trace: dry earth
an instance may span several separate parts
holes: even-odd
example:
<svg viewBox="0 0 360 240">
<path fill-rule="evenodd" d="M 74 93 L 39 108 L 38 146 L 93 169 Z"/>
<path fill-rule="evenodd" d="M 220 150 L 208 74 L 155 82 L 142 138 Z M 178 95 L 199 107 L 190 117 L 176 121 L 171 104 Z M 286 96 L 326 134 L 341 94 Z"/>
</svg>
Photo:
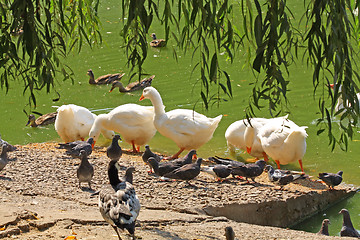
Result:
<svg viewBox="0 0 360 240">
<path fill-rule="evenodd" d="M 76 174 L 76 169 L 79 163 L 79 159 L 74 159 L 64 154 L 63 150 L 55 149 L 56 143 L 41 143 L 22 146 L 17 146 L 18 150 L 9 154 L 10 162 L 2 172 L 4 176 L 0 178 L 0 199 L 1 203 L 0 214 L 0 239 L 117 239 L 115 232 L 102 218 L 97 207 L 97 197 L 91 197 L 91 193 L 108 183 L 106 170 L 108 162 L 104 148 L 97 146 L 89 158 L 95 169 L 95 174 L 92 184 L 93 190 L 89 190 L 85 184 L 83 188 L 79 189 Z M 236 222 L 223 217 L 206 216 L 204 209 L 210 206 L 223 206 L 241 202 L 258 204 L 266 200 L 276 202 L 314 192 L 328 192 L 321 183 L 305 180 L 300 184 L 290 184 L 281 190 L 268 181 L 264 173 L 253 185 L 237 179 L 230 179 L 221 183 L 217 182 L 209 175 L 202 173 L 189 185 L 184 182 L 163 182 L 154 176 L 147 173 L 148 168 L 143 162 L 140 156 L 125 152 L 119 163 L 125 168 L 129 166 L 135 166 L 134 184 L 142 206 L 137 222 L 136 235 L 140 239 L 224 239 L 224 228 L 232 225 L 238 239 L 337 239 L 337 237 L 325 237 L 306 232 L 290 230 L 283 228 L 269 227 Z M 130 239 L 124 231 L 122 235 L 126 239 Z"/>
</svg>

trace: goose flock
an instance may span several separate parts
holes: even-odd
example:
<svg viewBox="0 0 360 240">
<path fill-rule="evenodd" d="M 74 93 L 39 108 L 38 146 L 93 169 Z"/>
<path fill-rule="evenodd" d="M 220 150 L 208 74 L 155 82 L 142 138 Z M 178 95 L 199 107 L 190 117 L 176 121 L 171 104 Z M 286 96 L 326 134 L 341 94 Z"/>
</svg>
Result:
<svg viewBox="0 0 360 240">
<path fill-rule="evenodd" d="M 133 183 L 133 177 L 134 167 L 127 168 L 125 175 L 121 180 L 118 175 L 119 163 L 123 151 L 118 142 L 122 140 L 132 145 L 133 153 L 140 153 L 140 147 L 145 146 L 145 150 L 142 155 L 143 162 L 149 166 L 149 174 L 158 177 L 164 181 L 182 180 L 188 183 L 197 177 L 201 171 L 210 174 L 219 181 L 225 181 L 229 176 L 253 181 L 265 171 L 270 181 L 282 187 L 299 179 L 310 178 L 304 172 L 302 160 L 306 152 L 306 126 L 299 126 L 289 119 L 288 115 L 271 119 L 261 118 L 242 119 L 234 122 L 225 130 L 225 138 L 229 151 L 234 153 L 236 149 L 240 149 L 256 158 L 256 162 L 247 164 L 235 160 L 214 156 L 207 159 L 214 164 L 202 166 L 204 159 L 197 156 L 197 150 L 211 139 L 223 116 L 221 115 L 212 118 L 188 109 L 178 109 L 166 111 L 159 91 L 151 86 L 152 76 L 147 83 L 140 83 L 133 88 L 129 87 L 125 88 L 118 80 L 108 77 L 101 81 L 94 80 L 93 72 L 89 70 L 90 79 L 98 84 L 112 84 L 111 92 L 116 86 L 123 92 L 143 90 L 139 101 L 146 99 L 150 100 L 152 106 L 143 106 L 132 103 L 124 104 L 115 108 L 108 113 L 96 115 L 86 108 L 72 104 L 60 106 L 57 110 L 55 122 L 55 130 L 64 142 L 59 144 L 58 148 L 66 149 L 66 154 L 81 160 L 76 175 L 81 189 L 81 183 L 87 183 L 91 190 L 91 183 L 94 173 L 94 168 L 88 159 L 100 135 L 108 139 L 112 139 L 112 143 L 107 149 L 106 154 L 109 159 L 108 176 L 110 184 L 99 191 L 99 206 L 101 215 L 114 229 L 121 240 L 119 229 L 127 229 L 135 240 L 135 222 L 140 210 L 140 202 L 136 195 Z M 180 150 L 172 155 L 167 157 L 156 154 L 150 150 L 149 142 L 157 132 L 174 142 Z M 320 173 L 319 178 L 332 190 L 342 182 L 342 170 L 337 173 Z M 0 159 L 0 170 L 4 169 L 8 162 L 6 156 L 8 144 L 3 143 Z M 281 166 L 297 161 L 299 162 L 301 172 L 284 170 L 280 170 Z M 29 117 L 29 123 L 31 127 L 41 126 L 41 122 L 37 123 L 34 116 Z M 329 221 L 324 220 L 322 228 L 318 233 L 327 234 Z M 343 210 L 344 223 L 351 222 L 348 212 Z M 232 229 L 226 229 L 228 236 L 234 235 Z M 274 161 L 278 169 L 269 164 L 270 158 Z M 183 151 L 189 151 L 183 158 L 179 157 Z M 351 234 L 348 226 L 344 234 Z"/>
</svg>

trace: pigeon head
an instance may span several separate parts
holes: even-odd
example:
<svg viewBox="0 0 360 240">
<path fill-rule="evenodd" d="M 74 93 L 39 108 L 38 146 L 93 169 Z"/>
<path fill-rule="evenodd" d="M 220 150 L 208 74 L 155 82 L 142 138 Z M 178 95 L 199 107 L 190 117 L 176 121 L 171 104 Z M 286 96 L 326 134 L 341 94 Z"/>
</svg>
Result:
<svg viewBox="0 0 360 240">
<path fill-rule="evenodd" d="M 81 150 L 80 153 L 80 157 L 82 158 L 87 156 L 87 155 L 85 150 Z"/>
<path fill-rule="evenodd" d="M 87 144 L 88 143 L 92 145 L 94 143 L 94 139 L 91 137 L 87 140 Z"/>
<path fill-rule="evenodd" d="M 203 159 L 202 158 L 198 158 L 196 161 L 196 165 L 200 166 L 202 162 Z"/>
<path fill-rule="evenodd" d="M 324 219 L 323 221 L 323 225 L 330 225 L 331 223 L 329 219 Z"/>
<path fill-rule="evenodd" d="M 234 232 L 232 227 L 229 226 L 225 228 L 225 232 L 224 236 L 226 237 L 226 240 L 234 240 L 235 238 L 235 232 Z"/>
<path fill-rule="evenodd" d="M 155 171 L 155 167 L 157 170 L 158 166 L 158 163 L 154 157 L 149 157 L 148 161 L 149 163 L 154 169 Z"/>
<path fill-rule="evenodd" d="M 261 169 L 265 169 L 264 168 L 266 164 L 266 161 L 262 160 L 258 160 L 258 162 L 257 160 L 255 164 L 258 165 Z"/>
<path fill-rule="evenodd" d="M 266 165 L 265 170 L 267 172 L 273 173 L 274 172 L 274 168 L 270 165 Z"/>
<path fill-rule="evenodd" d="M 117 135 L 114 135 L 113 139 L 116 141 L 121 140 L 121 139 L 120 135 L 116 134 Z"/>
<path fill-rule="evenodd" d="M 338 214 L 349 215 L 349 213 L 347 209 L 343 209 L 339 212 L 340 213 Z"/>
<path fill-rule="evenodd" d="M 132 185 L 133 181 L 133 172 L 135 171 L 135 167 L 131 166 L 132 167 L 128 167 L 125 174 L 125 179 L 126 181 L 131 183 Z"/>
</svg>

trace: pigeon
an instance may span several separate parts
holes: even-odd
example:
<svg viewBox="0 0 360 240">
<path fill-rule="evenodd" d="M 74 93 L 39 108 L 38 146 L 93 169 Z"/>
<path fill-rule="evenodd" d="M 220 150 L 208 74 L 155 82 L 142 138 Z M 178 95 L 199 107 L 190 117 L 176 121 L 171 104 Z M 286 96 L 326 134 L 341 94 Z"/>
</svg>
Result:
<svg viewBox="0 0 360 240">
<path fill-rule="evenodd" d="M 241 162 L 227 158 L 223 158 L 216 156 L 214 157 L 210 157 L 208 158 L 209 160 L 218 164 L 234 166 L 234 167 L 246 165 L 242 162 Z"/>
<path fill-rule="evenodd" d="M 188 181 L 193 179 L 199 175 L 200 173 L 200 166 L 203 159 L 202 158 L 198 158 L 195 163 L 187 164 L 184 165 L 168 173 L 164 174 L 164 177 L 167 178 L 175 179 L 184 180 Z"/>
<path fill-rule="evenodd" d="M 8 149 L 7 151 L 8 147 L 6 143 L 2 145 L 1 149 L 2 149 L 0 157 L 0 172 L 8 163 L 7 153 Z"/>
<path fill-rule="evenodd" d="M 195 156 L 196 158 L 196 152 L 197 154 L 196 150 L 193 149 L 189 151 L 187 155 L 186 155 L 182 158 L 175 159 L 171 161 L 171 162 L 179 164 L 182 166 L 186 164 L 188 164 L 192 163 L 192 160 Z"/>
<path fill-rule="evenodd" d="M 118 161 L 122 155 L 122 150 L 118 143 L 118 140 L 122 140 L 121 139 L 120 135 L 117 134 L 113 137 L 111 145 L 108 147 L 106 153 L 107 153 L 107 157 L 111 159 L 111 160 L 115 160 Z"/>
<path fill-rule="evenodd" d="M 149 145 L 145 145 L 145 150 L 143 154 L 142 153 L 142 158 L 145 163 L 145 164 L 149 165 L 150 169 L 148 172 L 151 173 L 153 172 L 152 168 L 148 161 L 149 157 L 153 157 L 157 162 L 160 162 L 161 161 L 163 157 L 160 156 L 156 154 L 151 151 Z"/>
<path fill-rule="evenodd" d="M 360 235 L 358 231 L 354 228 L 350 218 L 350 215 L 347 209 L 343 209 L 338 213 L 343 215 L 343 224 L 340 232 L 340 236 L 355 237 L 360 238 Z"/>
<path fill-rule="evenodd" d="M 91 189 L 91 181 L 94 175 L 94 170 L 93 166 L 89 163 L 85 149 L 80 151 L 80 156 L 81 162 L 77 170 L 77 177 L 79 180 L 79 188 L 81 188 L 81 182 L 87 182 L 89 186 L 89 189 Z"/>
<path fill-rule="evenodd" d="M 323 235 L 329 236 L 328 227 L 329 224 L 331 224 L 329 219 L 325 219 L 322 221 L 322 225 L 319 231 L 320 232 L 316 232 L 318 233 L 316 234 Z"/>
<path fill-rule="evenodd" d="M 276 170 L 270 165 L 266 165 L 265 170 L 266 172 L 267 170 L 269 180 L 274 183 L 282 186 L 285 185 L 286 185 L 296 180 L 306 178 L 306 175 L 304 174 L 292 174 L 292 172 L 291 171 L 276 169 Z"/>
<path fill-rule="evenodd" d="M 263 160 L 259 160 L 254 163 L 251 163 L 236 167 L 230 166 L 232 175 L 236 175 L 241 176 L 246 178 L 247 182 L 249 182 L 248 178 L 251 178 L 253 181 L 254 182 L 255 177 L 260 176 L 262 173 L 266 164 L 267 163 Z"/>
<path fill-rule="evenodd" d="M 114 160 L 110 160 L 108 167 L 108 176 L 111 186 L 107 186 L 101 189 L 99 196 L 99 209 L 101 214 L 105 221 L 109 223 L 117 233 L 119 240 L 121 240 L 121 237 L 118 228 L 122 229 L 122 230 L 126 229 L 132 235 L 132 239 L 135 240 L 135 222 L 140 211 L 140 203 L 135 191 L 133 184 L 133 172 L 136 168 L 132 167 L 127 168 L 124 178 L 119 179 L 117 167 L 118 163 Z"/>
<path fill-rule="evenodd" d="M 325 182 L 325 184 L 329 186 L 329 189 L 334 189 L 334 185 L 335 186 L 339 185 L 342 181 L 342 177 L 343 171 L 340 171 L 335 174 L 333 173 L 319 173 L 319 174 L 318 178 Z"/>
<path fill-rule="evenodd" d="M 228 226 L 229 227 L 225 227 L 225 232 L 224 236 L 226 237 L 226 240 L 234 240 L 235 238 L 235 232 L 234 232 L 232 227 Z"/>
<path fill-rule="evenodd" d="M 182 165 L 179 163 L 171 161 L 167 162 L 159 162 L 153 157 L 149 157 L 148 161 L 154 171 L 157 176 L 162 176 L 176 169 L 181 167 Z"/>
<path fill-rule="evenodd" d="M 80 141 L 72 142 L 67 145 L 63 145 L 60 147 L 63 147 L 68 150 L 65 152 L 67 155 L 72 155 L 70 156 L 74 157 L 80 158 L 80 151 L 83 150 L 85 151 L 87 156 L 89 156 L 92 152 L 92 145 L 94 141 L 93 138 L 90 138 L 86 141 Z M 68 149 L 70 146 L 74 146 L 69 149 Z"/>
<path fill-rule="evenodd" d="M 18 149 L 14 146 L 10 144 L 6 141 L 1 138 L 1 133 L 0 136 L 0 147 L 2 147 L 2 145 L 6 144 L 7 146 L 7 152 L 11 152 L 16 150 Z"/>
<path fill-rule="evenodd" d="M 205 166 L 201 168 L 201 171 L 205 172 L 215 177 L 219 181 L 221 181 L 223 179 L 224 179 L 230 175 L 231 171 L 231 169 L 227 166 L 229 165 L 217 164 L 215 165 L 209 166 Z"/>
</svg>

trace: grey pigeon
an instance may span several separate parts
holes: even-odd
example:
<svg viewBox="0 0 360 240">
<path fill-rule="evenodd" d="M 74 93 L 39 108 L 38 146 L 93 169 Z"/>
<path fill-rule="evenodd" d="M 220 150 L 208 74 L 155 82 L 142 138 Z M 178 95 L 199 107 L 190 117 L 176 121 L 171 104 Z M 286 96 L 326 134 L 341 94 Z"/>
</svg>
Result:
<svg viewBox="0 0 360 240">
<path fill-rule="evenodd" d="M 153 169 L 156 175 L 161 176 L 165 175 L 165 174 L 170 172 L 182 166 L 180 163 L 175 162 L 171 161 L 167 162 L 159 162 L 153 157 L 149 157 L 148 161 L 151 166 Z"/>
<path fill-rule="evenodd" d="M 255 183 L 255 177 L 260 176 L 262 173 L 266 164 L 267 163 L 263 160 L 259 160 L 254 163 L 251 163 L 240 166 L 235 167 L 231 166 L 231 173 L 238 176 L 245 177 L 248 183 L 248 178 L 251 178 Z"/>
<path fill-rule="evenodd" d="M 225 232 L 224 236 L 226 237 L 226 240 L 234 240 L 235 238 L 235 232 L 234 232 L 232 227 L 228 226 L 229 227 L 225 227 Z"/>
<path fill-rule="evenodd" d="M 6 141 L 1 138 L 1 134 L 0 136 L 0 147 L 2 147 L 5 143 L 7 146 L 7 152 L 11 152 L 16 150 L 18 149 L 14 146 L 10 144 Z"/>
<path fill-rule="evenodd" d="M 115 160 L 115 161 L 119 160 L 122 155 L 122 150 L 118 143 L 118 140 L 122 140 L 121 139 L 120 135 L 117 134 L 113 137 L 111 145 L 108 147 L 106 153 L 107 153 L 107 157 L 111 159 L 111 160 Z"/>
<path fill-rule="evenodd" d="M 2 149 L 0 157 L 0 171 L 8 164 L 7 151 L 8 147 L 6 143 L 2 145 L 1 149 Z"/>
<path fill-rule="evenodd" d="M 236 167 L 237 166 L 241 166 L 246 165 L 242 162 L 241 162 L 227 158 L 223 158 L 216 156 L 214 157 L 210 157 L 208 158 L 209 160 L 218 164 L 234 166 Z"/>
<path fill-rule="evenodd" d="M 148 161 L 149 158 L 152 157 L 158 162 L 160 162 L 161 161 L 163 157 L 160 156 L 156 154 L 151 151 L 149 145 L 146 145 L 145 148 L 145 150 L 143 154 L 142 153 L 142 158 L 145 164 L 149 165 L 150 169 L 148 172 L 151 173 L 153 172 L 152 168 Z"/>
<path fill-rule="evenodd" d="M 303 179 L 307 177 L 305 174 L 292 174 L 292 172 L 291 171 L 276 169 L 276 170 L 270 165 L 266 165 L 265 170 L 266 172 L 267 170 L 269 180 L 272 182 L 281 186 L 287 185 L 288 184 L 299 179 Z"/>
<path fill-rule="evenodd" d="M 175 159 L 171 161 L 171 162 L 179 164 L 182 166 L 186 164 L 188 164 L 192 163 L 192 160 L 194 156 L 196 156 L 197 151 L 193 149 L 191 150 L 182 158 Z"/>
<path fill-rule="evenodd" d="M 81 183 L 83 182 L 87 182 L 89 186 L 90 190 L 91 188 L 91 181 L 94 175 L 94 170 L 93 166 L 89 163 L 85 149 L 80 151 L 80 156 L 81 162 L 77 170 L 77 177 L 79 180 L 79 188 L 81 188 Z"/>
<path fill-rule="evenodd" d="M 350 218 L 350 215 L 347 209 L 343 209 L 338 213 L 343 215 L 343 224 L 340 232 L 340 236 L 355 237 L 360 238 L 360 235 L 358 231 L 354 228 Z"/>
<path fill-rule="evenodd" d="M 119 179 L 117 167 L 116 168 L 117 161 L 111 160 L 108 166 L 108 177 L 110 182 L 110 186 L 106 186 L 100 191 L 99 196 L 99 206 L 100 212 L 105 221 L 109 223 L 117 233 L 119 239 L 121 240 L 120 234 L 118 228 L 123 229 L 121 230 L 127 229 L 130 234 L 131 234 L 133 239 L 135 239 L 135 222 L 140 211 L 140 203 L 135 191 L 134 187 L 132 184 L 134 167 L 129 167 L 126 171 L 124 178 Z"/>
<path fill-rule="evenodd" d="M 334 189 L 334 185 L 335 186 L 339 185 L 342 181 L 342 177 L 343 171 L 340 171 L 335 174 L 333 173 L 329 173 L 323 172 L 325 173 L 319 173 L 319 174 L 318 178 L 325 182 L 325 184 L 329 186 L 330 189 Z"/>
<path fill-rule="evenodd" d="M 201 168 L 201 171 L 205 172 L 215 177 L 219 181 L 223 179 L 224 179 L 230 175 L 231 171 L 231 169 L 227 166 L 229 165 L 217 164 L 215 165 L 209 166 L 205 166 Z"/>
<path fill-rule="evenodd" d="M 184 180 L 188 181 L 193 179 L 199 175 L 200 173 L 200 166 L 203 159 L 202 158 L 198 158 L 195 163 L 187 164 L 186 164 L 181 167 L 174 170 L 168 173 L 164 174 L 164 177 L 167 178 L 175 179 Z"/>
<path fill-rule="evenodd" d="M 73 142 L 68 145 L 72 146 L 71 145 L 75 144 L 71 149 L 67 149 L 65 153 L 68 155 L 70 155 L 73 157 L 81 158 L 80 157 L 80 151 L 83 150 L 85 151 L 87 156 L 89 156 L 92 152 L 92 144 L 94 143 L 94 139 L 92 138 L 90 138 L 86 141 L 79 141 Z"/>
<path fill-rule="evenodd" d="M 320 232 L 316 232 L 318 233 L 316 234 L 323 235 L 329 236 L 328 227 L 329 224 L 331 224 L 329 219 L 325 219 L 322 221 L 322 225 L 319 231 Z"/>
</svg>

